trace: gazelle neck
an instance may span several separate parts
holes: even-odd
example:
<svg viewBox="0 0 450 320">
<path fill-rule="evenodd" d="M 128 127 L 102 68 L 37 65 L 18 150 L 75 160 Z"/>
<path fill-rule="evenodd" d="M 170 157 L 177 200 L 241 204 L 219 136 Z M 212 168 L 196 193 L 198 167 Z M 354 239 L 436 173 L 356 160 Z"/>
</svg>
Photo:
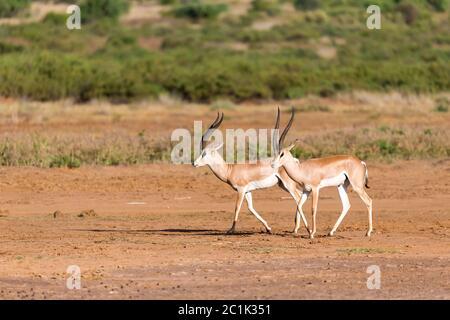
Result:
<svg viewBox="0 0 450 320">
<path fill-rule="evenodd" d="M 298 169 L 301 167 L 301 163 L 296 159 L 292 158 L 284 163 L 283 167 L 284 167 L 288 175 L 295 180 L 300 181 L 304 181 L 304 172 Z"/>
<path fill-rule="evenodd" d="M 209 168 L 210 168 L 215 175 L 221 180 L 225 182 L 228 180 L 229 166 L 224 160 L 221 156 L 216 156 L 214 159 L 214 163 L 208 163 Z"/>
</svg>

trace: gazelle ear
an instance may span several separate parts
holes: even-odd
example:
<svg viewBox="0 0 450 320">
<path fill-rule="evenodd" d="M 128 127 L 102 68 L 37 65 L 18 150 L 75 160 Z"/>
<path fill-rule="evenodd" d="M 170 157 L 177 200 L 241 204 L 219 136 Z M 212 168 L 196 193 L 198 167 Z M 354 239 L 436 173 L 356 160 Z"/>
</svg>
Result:
<svg viewBox="0 0 450 320">
<path fill-rule="evenodd" d="M 291 144 L 291 145 L 287 148 L 290 152 L 292 148 L 295 147 L 296 144 L 298 143 L 299 139 L 297 139 L 292 143 Z"/>
</svg>

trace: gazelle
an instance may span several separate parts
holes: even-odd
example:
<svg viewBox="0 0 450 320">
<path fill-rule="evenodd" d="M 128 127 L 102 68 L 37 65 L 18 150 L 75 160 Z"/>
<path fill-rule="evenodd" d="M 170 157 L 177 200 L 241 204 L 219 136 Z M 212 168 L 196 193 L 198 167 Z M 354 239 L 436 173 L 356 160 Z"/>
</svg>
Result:
<svg viewBox="0 0 450 320">
<path fill-rule="evenodd" d="M 207 165 L 218 178 L 232 187 L 238 193 L 235 208 L 235 216 L 231 227 L 228 232 L 229 234 L 234 232 L 244 197 L 247 202 L 249 211 L 263 224 L 267 232 L 271 234 L 271 229 L 267 223 L 258 213 L 253 207 L 252 196 L 252 191 L 258 189 L 268 188 L 278 184 L 283 190 L 288 191 L 298 204 L 301 198 L 302 188 L 288 176 L 286 172 L 283 168 L 275 169 L 271 167 L 271 159 L 266 159 L 260 160 L 253 164 L 248 163 L 242 164 L 227 164 L 221 155 L 218 150 L 222 147 L 223 143 L 218 144 L 214 142 L 207 145 L 205 144 L 215 130 L 219 127 L 223 120 L 223 112 L 221 116 L 218 114 L 216 119 L 210 126 L 203 135 L 201 141 L 201 155 L 194 161 L 193 166 L 198 167 Z M 296 206 L 295 227 L 294 231 L 296 234 L 300 226 L 300 218 L 302 219 L 309 234 L 307 222 L 304 216 Z M 278 109 L 277 119 L 274 132 L 278 134 L 280 110 Z"/>
<path fill-rule="evenodd" d="M 368 230 L 365 236 L 370 236 L 372 231 L 372 200 L 365 191 L 364 187 L 369 188 L 368 183 L 368 172 L 366 163 L 354 156 L 348 155 L 341 155 L 300 161 L 293 156 L 290 152 L 296 142 L 280 150 L 278 155 L 273 159 L 272 166 L 274 169 L 281 168 L 285 169 L 289 177 L 304 187 L 302 196 L 298 206 L 301 215 L 303 216 L 302 206 L 306 201 L 310 193 L 312 193 L 312 230 L 310 233 L 310 238 L 314 237 L 316 230 L 316 219 L 319 196 L 320 189 L 326 187 L 337 187 L 343 208 L 341 213 L 337 221 L 329 234 L 331 237 L 334 234 L 350 208 L 350 203 L 347 194 L 347 189 L 350 184 L 354 190 L 360 197 L 367 207 L 369 221 Z M 294 109 L 292 109 L 291 117 L 280 138 L 278 149 L 283 145 L 284 139 L 292 124 L 294 117 Z"/>
</svg>

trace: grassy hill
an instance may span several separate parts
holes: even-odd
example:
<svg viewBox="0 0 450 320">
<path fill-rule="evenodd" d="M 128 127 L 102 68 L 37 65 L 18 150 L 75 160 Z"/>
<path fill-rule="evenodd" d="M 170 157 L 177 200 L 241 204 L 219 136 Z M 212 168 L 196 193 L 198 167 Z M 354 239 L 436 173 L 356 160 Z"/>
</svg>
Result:
<svg viewBox="0 0 450 320">
<path fill-rule="evenodd" d="M 126 101 L 169 94 L 191 101 L 207 102 L 221 98 L 234 100 L 299 98 L 307 94 L 331 96 L 338 92 L 359 89 L 374 91 L 441 92 L 450 90 L 450 32 L 449 1 L 443 0 L 306 0 L 182 1 L 172 0 L 150 1 L 130 1 L 108 0 L 110 8 L 90 6 L 89 0 L 80 1 L 83 23 L 81 30 L 67 30 L 65 5 L 39 2 L 20 0 L 4 0 L 0 6 L 0 72 L 0 96 L 28 98 L 34 100 L 55 100 L 63 98 L 73 98 L 78 101 L 87 101 L 94 98 L 104 98 L 114 101 Z M 382 11 L 382 30 L 369 30 L 366 26 L 368 4 L 379 4 Z M 50 10 L 44 17 L 33 19 L 33 13 L 49 6 L 59 10 Z M 5 6 L 8 2 L 17 4 L 14 8 Z"/>
</svg>

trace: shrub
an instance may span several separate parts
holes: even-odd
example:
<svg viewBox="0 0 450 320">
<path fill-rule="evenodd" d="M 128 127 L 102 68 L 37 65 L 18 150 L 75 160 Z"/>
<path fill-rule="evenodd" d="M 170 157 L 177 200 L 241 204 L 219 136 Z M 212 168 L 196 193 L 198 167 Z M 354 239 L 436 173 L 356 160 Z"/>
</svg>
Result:
<svg viewBox="0 0 450 320">
<path fill-rule="evenodd" d="M 182 18 L 187 18 L 192 20 L 197 21 L 201 19 L 213 19 L 217 17 L 221 13 L 227 10 L 229 7 L 225 4 L 205 4 L 197 0 L 194 0 L 186 4 L 180 5 L 173 9 L 171 12 L 175 17 Z"/>
<path fill-rule="evenodd" d="M 441 112 L 445 113 L 448 112 L 450 104 L 449 100 L 445 98 L 440 98 L 436 100 L 436 104 L 435 109 L 436 112 Z"/>
<path fill-rule="evenodd" d="M 294 7 L 300 10 L 314 10 L 320 8 L 321 2 L 320 4 L 320 0 L 294 0 Z"/>
<path fill-rule="evenodd" d="M 317 23 L 320 24 L 326 22 L 328 18 L 327 13 L 321 10 L 317 10 L 312 12 L 307 12 L 305 15 L 305 21 L 313 23 Z"/>
<path fill-rule="evenodd" d="M 74 155 L 58 155 L 53 157 L 49 164 L 49 167 L 53 168 L 54 167 L 60 167 L 75 168 L 79 168 L 81 165 L 81 161 L 73 156 Z"/>
<path fill-rule="evenodd" d="M 254 12 L 263 12 L 269 15 L 270 16 L 274 16 L 280 13 L 280 9 L 278 3 L 272 0 L 252 0 L 251 5 L 251 11 Z"/>
<path fill-rule="evenodd" d="M 211 110 L 226 110 L 235 108 L 236 106 L 233 102 L 227 99 L 218 99 L 211 104 L 210 107 Z"/>
<path fill-rule="evenodd" d="M 128 11 L 129 7 L 129 2 L 125 0 L 85 0 L 81 5 L 81 14 L 83 21 L 91 22 L 95 20 L 110 19 L 117 20 L 120 16 L 120 15 Z"/>
<path fill-rule="evenodd" d="M 159 0 L 159 3 L 162 5 L 172 5 L 176 3 L 178 1 L 176 0 Z"/>
<path fill-rule="evenodd" d="M 427 0 L 427 1 L 436 11 L 443 12 L 447 11 L 449 7 L 449 1 L 447 0 Z"/>
<path fill-rule="evenodd" d="M 23 51 L 23 47 L 21 46 L 11 44 L 7 43 L 0 42 L 0 54 L 4 54 L 14 52 L 18 52 Z"/>
<path fill-rule="evenodd" d="M 47 24 L 52 25 L 58 26 L 65 25 L 67 17 L 66 15 L 49 12 L 44 18 L 42 22 Z"/>
<path fill-rule="evenodd" d="M 10 17 L 15 15 L 22 10 L 26 8 L 31 4 L 31 0 L 3 0 L 1 1 L 0 2 L 0 17 Z"/>
<path fill-rule="evenodd" d="M 311 105 L 307 105 L 296 107 L 296 111 L 301 112 L 331 112 L 331 111 L 330 107 L 326 105 L 316 104 L 309 104 Z"/>
<path fill-rule="evenodd" d="M 382 154 L 384 156 L 392 155 L 398 152 L 398 146 L 396 142 L 394 142 L 384 139 L 380 139 L 376 141 L 375 140 L 375 144 L 378 148 L 381 155 Z"/>
<path fill-rule="evenodd" d="M 402 14 L 404 21 L 406 24 L 411 25 L 417 20 L 418 15 L 418 11 L 415 6 L 411 3 L 405 2 L 403 2 L 398 5 L 396 9 Z"/>
</svg>

